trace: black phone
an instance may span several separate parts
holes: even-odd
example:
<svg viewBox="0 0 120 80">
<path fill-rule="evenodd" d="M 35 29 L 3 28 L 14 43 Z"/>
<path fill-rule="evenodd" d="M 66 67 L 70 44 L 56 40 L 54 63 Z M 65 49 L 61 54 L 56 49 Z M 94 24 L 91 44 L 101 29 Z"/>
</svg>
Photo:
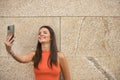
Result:
<svg viewBox="0 0 120 80">
<path fill-rule="evenodd" d="M 14 37 L 14 33 L 15 29 L 14 25 L 9 25 L 7 28 L 7 35 L 11 34 L 12 36 L 10 40 Z"/>
</svg>

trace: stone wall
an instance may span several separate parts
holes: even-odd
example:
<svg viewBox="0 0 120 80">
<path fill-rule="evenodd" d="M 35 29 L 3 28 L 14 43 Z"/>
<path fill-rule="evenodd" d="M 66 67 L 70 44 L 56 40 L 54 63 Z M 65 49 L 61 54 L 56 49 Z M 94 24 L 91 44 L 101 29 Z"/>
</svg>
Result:
<svg viewBox="0 0 120 80">
<path fill-rule="evenodd" d="M 48 25 L 52 27 L 55 31 L 57 39 L 57 43 L 59 50 L 63 52 L 65 55 L 68 61 L 69 67 L 70 68 L 71 80 L 120 80 L 120 25 L 120 0 L 17 0 L 19 1 L 13 0 L 0 0 L 0 80 L 34 80 L 33 67 L 33 63 L 20 63 L 16 61 L 8 54 L 7 53 L 5 49 L 4 42 L 7 31 L 7 26 L 13 24 L 15 25 L 15 30 L 16 40 L 13 47 L 14 51 L 18 53 L 23 55 L 32 50 L 35 50 L 37 42 L 37 35 L 39 27 L 43 25 Z"/>
</svg>

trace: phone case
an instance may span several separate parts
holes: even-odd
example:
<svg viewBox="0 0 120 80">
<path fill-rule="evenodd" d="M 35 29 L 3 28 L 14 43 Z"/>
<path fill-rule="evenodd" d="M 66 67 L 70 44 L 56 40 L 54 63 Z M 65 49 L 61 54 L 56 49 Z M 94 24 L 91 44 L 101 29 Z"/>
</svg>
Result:
<svg viewBox="0 0 120 80">
<path fill-rule="evenodd" d="M 7 28 L 7 35 L 10 34 L 14 35 L 14 25 L 9 25 Z"/>
</svg>

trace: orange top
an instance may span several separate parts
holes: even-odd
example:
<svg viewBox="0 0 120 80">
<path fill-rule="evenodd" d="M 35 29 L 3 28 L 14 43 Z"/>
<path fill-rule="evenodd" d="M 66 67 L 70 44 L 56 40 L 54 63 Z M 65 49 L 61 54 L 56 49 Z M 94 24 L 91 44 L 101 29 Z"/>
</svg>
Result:
<svg viewBox="0 0 120 80">
<path fill-rule="evenodd" d="M 35 80 L 59 80 L 60 71 L 60 67 L 59 63 L 58 66 L 57 66 L 53 64 L 51 69 L 50 67 L 49 69 L 47 62 L 48 62 L 49 54 L 50 56 L 50 51 L 42 51 L 42 59 L 38 66 L 38 69 L 34 68 Z"/>
</svg>

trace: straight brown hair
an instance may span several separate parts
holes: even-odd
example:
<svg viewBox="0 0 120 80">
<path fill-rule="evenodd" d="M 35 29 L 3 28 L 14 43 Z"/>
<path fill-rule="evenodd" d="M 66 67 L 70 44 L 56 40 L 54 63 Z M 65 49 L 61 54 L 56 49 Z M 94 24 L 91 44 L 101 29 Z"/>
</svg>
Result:
<svg viewBox="0 0 120 80">
<path fill-rule="evenodd" d="M 57 64 L 57 53 L 58 51 L 56 41 L 55 33 L 53 29 L 49 26 L 42 26 L 42 28 L 41 26 L 39 30 L 43 28 L 47 28 L 49 30 L 50 34 L 51 41 L 50 44 L 50 55 L 48 61 L 48 66 L 52 68 L 52 64 L 58 65 Z M 42 50 L 41 43 L 38 41 L 36 49 L 34 58 L 33 59 L 34 63 L 34 67 L 37 68 L 38 68 L 38 65 L 42 58 Z"/>
</svg>

